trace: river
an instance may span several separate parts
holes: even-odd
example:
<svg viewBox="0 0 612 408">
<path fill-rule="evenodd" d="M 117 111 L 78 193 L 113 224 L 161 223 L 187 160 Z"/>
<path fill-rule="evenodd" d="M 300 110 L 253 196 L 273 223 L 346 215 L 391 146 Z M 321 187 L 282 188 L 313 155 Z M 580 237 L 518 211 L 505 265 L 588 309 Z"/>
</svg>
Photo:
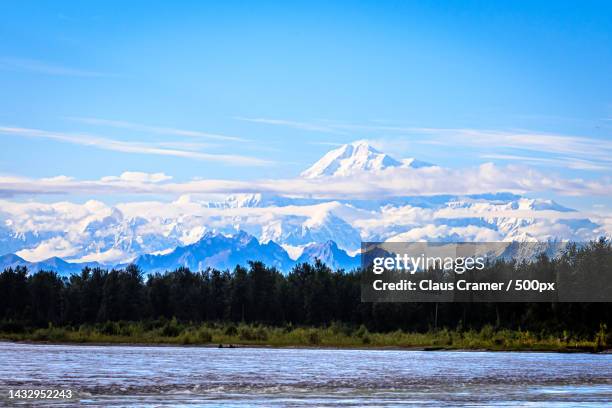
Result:
<svg viewBox="0 0 612 408">
<path fill-rule="evenodd" d="M 0 405 L 32 404 L 36 406 L 98 406 L 102 407 L 215 406 L 245 407 L 250 406 L 336 407 L 369 406 L 381 407 L 402 406 L 531 406 L 546 407 L 569 406 L 597 407 L 612 403 L 612 354 L 571 354 L 520 352 L 476 352 L 373 350 L 241 348 L 225 349 L 202 347 L 45 345 L 23 344 L 0 342 Z M 74 392 L 73 400 L 24 400 L 8 399 L 9 389 L 65 389 Z"/>
</svg>

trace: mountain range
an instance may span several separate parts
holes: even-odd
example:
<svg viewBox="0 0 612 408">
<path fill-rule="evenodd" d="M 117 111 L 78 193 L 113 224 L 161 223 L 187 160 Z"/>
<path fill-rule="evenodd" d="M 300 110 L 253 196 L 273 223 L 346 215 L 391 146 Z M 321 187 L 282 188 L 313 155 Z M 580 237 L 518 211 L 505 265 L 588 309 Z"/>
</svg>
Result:
<svg viewBox="0 0 612 408">
<path fill-rule="evenodd" d="M 12 265 L 27 265 L 34 270 L 43 268 L 64 271 L 74 271 L 85 265 L 113 266 L 134 262 L 147 271 L 159 271 L 180 266 L 200 269 L 209 266 L 232 268 L 249 260 L 260 260 L 284 270 L 299 262 L 321 259 L 336 268 L 350 269 L 358 264 L 358 253 L 362 241 L 433 241 L 437 242 L 486 241 L 586 241 L 607 234 L 605 227 L 573 210 L 553 201 L 505 193 L 457 195 L 407 196 L 398 191 L 397 196 L 365 199 L 333 199 L 290 197 L 260 193 L 236 194 L 214 199 L 184 194 L 171 203 L 153 201 L 120 203 L 112 206 L 92 199 L 80 205 L 65 202 L 16 204 L 5 201 L 0 210 L 0 268 Z M 413 158 L 397 159 L 376 149 L 366 142 L 360 141 L 334 148 L 301 174 L 301 179 L 321 182 L 401 169 L 435 172 L 436 166 Z"/>
<path fill-rule="evenodd" d="M 196 243 L 177 248 L 165 254 L 147 254 L 138 256 L 133 262 L 145 273 L 161 273 L 181 267 L 186 267 L 195 271 L 204 270 L 209 267 L 224 270 L 231 270 L 237 265 L 247 265 L 249 261 L 262 261 L 265 265 L 275 267 L 280 270 L 286 272 L 299 263 L 313 263 L 318 259 L 335 270 L 340 269 L 350 270 L 359 267 L 359 256 L 351 257 L 332 241 L 311 244 L 305 247 L 300 257 L 295 261 L 291 259 L 286 251 L 279 245 L 271 241 L 262 244 L 255 237 L 245 232 L 241 231 L 230 236 L 216 233 L 207 233 Z M 27 267 L 30 272 L 36 272 L 41 270 L 54 271 L 66 276 L 72 274 L 78 273 L 85 267 L 94 268 L 98 267 L 107 269 L 124 267 L 124 264 L 114 265 L 106 265 L 95 262 L 81 262 L 70 263 L 56 257 L 37 262 L 29 262 L 14 254 L 7 254 L 0 257 L 0 270 L 12 267 Z"/>
</svg>

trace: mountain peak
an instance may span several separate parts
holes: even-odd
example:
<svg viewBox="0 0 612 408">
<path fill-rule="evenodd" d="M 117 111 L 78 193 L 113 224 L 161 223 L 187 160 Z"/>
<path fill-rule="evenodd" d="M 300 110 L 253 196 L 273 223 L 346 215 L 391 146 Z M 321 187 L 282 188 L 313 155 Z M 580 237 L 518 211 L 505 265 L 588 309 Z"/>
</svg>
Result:
<svg viewBox="0 0 612 408">
<path fill-rule="evenodd" d="M 313 243 L 305 247 L 301 255 L 296 262 L 298 263 L 314 263 L 318 259 L 320 260 L 332 269 L 345 269 L 347 270 L 359 267 L 360 258 L 349 256 L 344 250 L 340 249 L 334 241 L 329 240 L 321 243 Z"/>
<path fill-rule="evenodd" d="M 327 176 L 344 176 L 349 175 L 357 171 L 372 170 L 382 170 L 389 167 L 394 167 L 401 166 L 402 163 L 386 154 L 382 153 L 374 148 L 366 140 L 360 140 L 349 144 L 345 144 L 327 153 L 319 160 L 300 175 L 305 178 L 315 178 Z"/>
<path fill-rule="evenodd" d="M 400 161 L 386 154 L 379 151 L 375 148 L 366 140 L 359 140 L 348 144 L 345 144 L 327 153 L 319 160 L 300 175 L 305 178 L 315 178 L 335 176 L 347 176 L 358 172 L 367 171 L 379 171 L 391 167 L 408 167 L 417 168 L 431 166 L 431 164 L 411 158 Z"/>
</svg>

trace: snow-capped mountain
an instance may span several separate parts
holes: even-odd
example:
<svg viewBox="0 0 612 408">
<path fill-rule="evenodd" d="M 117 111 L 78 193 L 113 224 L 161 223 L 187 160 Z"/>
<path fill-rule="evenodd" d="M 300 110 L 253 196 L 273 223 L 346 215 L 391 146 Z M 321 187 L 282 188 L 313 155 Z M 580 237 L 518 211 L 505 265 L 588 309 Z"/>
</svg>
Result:
<svg viewBox="0 0 612 408">
<path fill-rule="evenodd" d="M 609 233 L 605 224 L 550 200 L 524 197 L 509 193 L 497 193 L 468 195 L 404 196 L 364 199 L 327 199 L 279 196 L 266 193 L 247 193 L 212 198 L 184 195 L 171 202 L 151 201 L 121 203 L 113 206 L 92 200 L 80 205 L 66 202 L 46 203 L 0 201 L 0 255 L 14 253 L 27 262 L 42 262 L 55 256 L 71 263 L 97 262 L 107 265 L 127 263 L 139 257 L 140 262 L 167 260 L 181 264 L 198 265 L 201 253 L 189 255 L 190 251 L 203 247 L 190 247 L 214 236 L 227 237 L 210 243 L 226 252 L 228 265 L 252 247 L 268 245 L 279 257 L 265 258 L 279 265 L 289 262 L 279 249 L 287 248 L 295 261 L 301 254 L 309 258 L 318 246 L 332 241 L 340 251 L 353 255 L 359 250 L 361 241 L 517 241 L 587 241 Z M 417 171 L 428 164 L 412 159 L 395 159 L 361 141 L 333 149 L 301 175 L 310 181 L 324 184 L 326 178 L 342 177 L 357 173 L 383 172 L 408 166 Z M 248 234 L 258 241 L 243 247 L 240 242 L 229 239 L 241 231 Z M 206 252 L 204 260 L 214 255 Z"/>
<path fill-rule="evenodd" d="M 138 256 L 133 262 L 146 274 L 172 270 L 181 267 L 187 267 L 194 271 L 204 270 L 209 267 L 221 270 L 232 269 L 237 265 L 246 266 L 249 261 L 261 261 L 268 266 L 273 266 L 286 273 L 295 265 L 301 263 L 314 263 L 317 258 L 331 268 L 349 270 L 359 267 L 360 257 L 351 257 L 332 241 L 307 245 L 304 249 L 301 256 L 295 261 L 291 260 L 287 252 L 281 247 L 272 241 L 262 244 L 254 236 L 242 231 L 232 235 L 225 235 L 218 233 L 207 233 L 197 242 L 190 245 L 178 247 L 166 254 L 147 254 Z M 60 258 L 55 257 L 39 262 L 29 262 L 14 254 L 0 255 L 0 271 L 7 268 L 26 267 L 31 274 L 41 270 L 58 272 L 62 275 L 78 274 L 85 267 L 93 268 L 98 267 L 109 269 L 113 267 L 121 267 L 125 265 L 103 265 L 94 262 L 80 263 L 69 263 Z"/>
<path fill-rule="evenodd" d="M 351 257 L 344 251 L 337 246 L 335 242 L 331 240 L 323 243 L 316 243 L 306 246 L 301 255 L 297 260 L 297 263 L 314 263 L 317 258 L 331 268 L 336 270 L 338 269 L 351 270 L 360 266 L 360 260 L 359 256 Z"/>
<path fill-rule="evenodd" d="M 283 217 L 278 217 L 278 220 L 262 226 L 261 237 L 262 241 L 273 241 L 292 246 L 301 246 L 313 243 L 319 243 L 329 241 L 334 241 L 342 247 L 351 250 L 359 248 L 361 240 L 359 231 L 353 227 L 346 221 L 334 213 L 332 209 L 318 208 L 318 211 L 314 211 L 308 216 L 296 216 L 290 215 Z M 317 207 L 324 207 L 324 205 L 320 205 Z"/>
<path fill-rule="evenodd" d="M 152 272 L 162 272 L 182 266 L 195 270 L 203 270 L 209 267 L 220 269 L 232 269 L 237 265 L 245 265 L 250 261 L 261 261 L 268 266 L 273 266 L 284 271 L 288 270 L 293 263 L 285 250 L 274 242 L 270 242 L 263 244 L 250 234 L 241 231 L 231 236 L 221 234 L 207 233 L 196 243 L 182 247 L 177 247 L 168 254 L 152 255 L 141 255 L 134 261 L 143 271 Z"/>
<path fill-rule="evenodd" d="M 346 176 L 363 171 L 379 171 L 391 167 L 408 167 L 419 168 L 431 165 L 412 158 L 399 161 L 384 153 L 379 152 L 365 141 L 358 141 L 350 144 L 343 145 L 327 153 L 319 160 L 301 174 L 303 178 L 315 178 L 335 176 Z"/>
</svg>

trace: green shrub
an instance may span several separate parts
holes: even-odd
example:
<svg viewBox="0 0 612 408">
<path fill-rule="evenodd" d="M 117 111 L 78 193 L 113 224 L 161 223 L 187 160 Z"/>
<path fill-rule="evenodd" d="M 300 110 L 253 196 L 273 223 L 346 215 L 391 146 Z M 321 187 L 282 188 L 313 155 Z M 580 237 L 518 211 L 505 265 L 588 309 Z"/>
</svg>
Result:
<svg viewBox="0 0 612 408">
<path fill-rule="evenodd" d="M 490 325 L 486 325 L 481 329 L 480 334 L 480 336 L 481 340 L 488 341 L 492 338 L 495 332 L 492 326 Z"/>
<path fill-rule="evenodd" d="M 319 331 L 313 330 L 311 330 L 307 335 L 307 339 L 309 344 L 313 345 L 317 345 L 321 343 L 321 337 L 318 332 Z"/>
<path fill-rule="evenodd" d="M 224 332 L 226 336 L 235 336 L 238 334 L 238 330 L 235 325 L 231 325 L 227 327 Z"/>
<path fill-rule="evenodd" d="M 117 323 L 115 322 L 107 321 L 101 326 L 100 331 L 101 333 L 109 335 L 117 335 L 119 332 L 119 328 Z"/>
<path fill-rule="evenodd" d="M 118 325 L 118 335 L 123 336 L 130 336 L 134 334 L 136 328 L 136 324 L 131 324 L 127 322 L 121 321 Z"/>
<path fill-rule="evenodd" d="M 212 333 L 208 330 L 204 328 L 200 328 L 197 332 L 196 334 L 196 338 L 198 343 L 211 343 L 213 338 L 213 337 Z"/>
<path fill-rule="evenodd" d="M 595 350 L 598 351 L 605 349 L 607 346 L 607 339 L 608 335 L 607 330 L 607 325 L 601 322 L 599 331 L 596 333 L 595 340 Z"/>
<path fill-rule="evenodd" d="M 239 329 L 239 339 L 247 341 L 264 341 L 268 339 L 268 335 L 267 331 L 264 327 L 253 328 L 249 326 L 244 326 Z"/>
<path fill-rule="evenodd" d="M 32 335 L 32 339 L 36 341 L 63 341 L 67 340 L 67 333 L 65 329 L 61 328 L 54 327 L 50 324 L 49 327 L 45 329 L 36 329 Z"/>
<path fill-rule="evenodd" d="M 183 330 L 183 326 L 178 323 L 175 317 L 173 319 L 167 322 L 163 327 L 161 332 L 162 336 L 169 337 L 176 337 L 180 335 Z"/>
<path fill-rule="evenodd" d="M 349 336 L 352 334 L 353 330 L 348 324 L 345 324 L 341 322 L 332 322 L 332 323 L 329 327 L 329 328 L 334 335 L 338 335 Z"/>
<path fill-rule="evenodd" d="M 197 341 L 195 335 L 191 332 L 187 331 L 182 333 L 177 337 L 179 343 L 182 344 L 186 345 L 191 344 L 195 344 Z"/>
<path fill-rule="evenodd" d="M 49 339 L 47 329 L 38 329 L 33 332 L 33 333 L 31 337 L 33 341 L 46 341 Z"/>
<path fill-rule="evenodd" d="M 355 336 L 362 338 L 368 334 L 369 334 L 369 332 L 367 328 L 362 324 L 357 330 L 354 334 L 355 334 Z"/>
</svg>

